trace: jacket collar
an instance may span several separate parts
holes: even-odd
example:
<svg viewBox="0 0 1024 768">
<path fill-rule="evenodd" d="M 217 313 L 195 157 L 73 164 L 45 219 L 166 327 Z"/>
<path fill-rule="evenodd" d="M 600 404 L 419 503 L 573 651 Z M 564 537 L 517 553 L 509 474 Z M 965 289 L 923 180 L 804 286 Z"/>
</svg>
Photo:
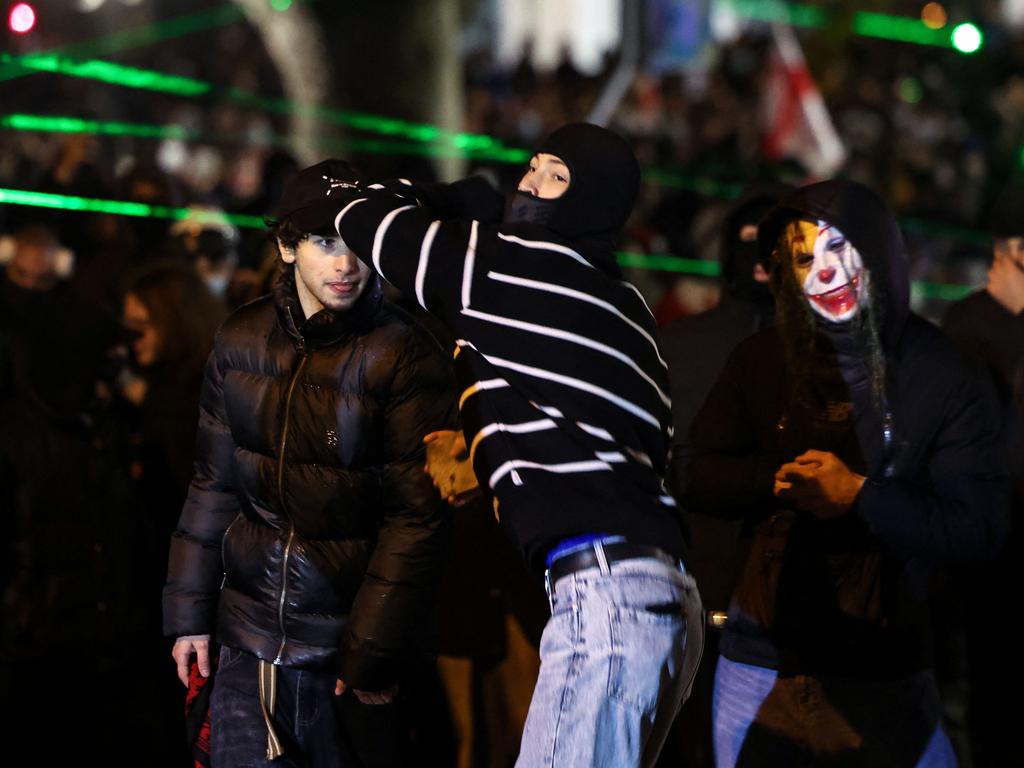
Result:
<svg viewBox="0 0 1024 768">
<path fill-rule="evenodd" d="M 369 283 L 353 307 L 348 310 L 337 312 L 325 309 L 306 319 L 296 291 L 294 267 L 287 265 L 274 287 L 273 296 L 281 325 L 299 347 L 318 348 L 335 344 L 353 334 L 369 328 L 380 309 L 383 298 L 383 287 L 377 274 L 372 274 Z"/>
</svg>

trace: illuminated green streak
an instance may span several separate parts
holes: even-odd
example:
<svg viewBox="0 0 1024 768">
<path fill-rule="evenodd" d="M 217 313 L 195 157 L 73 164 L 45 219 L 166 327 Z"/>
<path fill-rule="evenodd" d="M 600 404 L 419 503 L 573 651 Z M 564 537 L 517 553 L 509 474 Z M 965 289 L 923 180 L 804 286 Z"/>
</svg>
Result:
<svg viewBox="0 0 1024 768">
<path fill-rule="evenodd" d="M 189 97 L 201 96 L 211 91 L 210 84 L 191 78 L 171 75 L 155 71 L 141 69 L 95 59 L 83 61 L 75 61 L 56 54 L 32 54 L 16 57 L 0 52 L 0 66 L 16 62 L 17 66 L 35 71 L 51 72 L 138 89 L 156 91 Z"/>
<path fill-rule="evenodd" d="M 0 115 L 0 127 L 23 131 L 34 131 L 56 133 L 81 133 L 102 135 L 129 136 L 144 138 L 189 140 L 199 138 L 198 132 L 190 131 L 179 125 L 153 125 L 106 121 L 86 120 L 72 117 L 54 116 L 40 116 L 25 114 Z"/>
<path fill-rule="evenodd" d="M 862 36 L 879 38 L 922 45 L 930 45 L 942 47 L 952 47 L 949 29 L 930 29 L 919 19 L 868 12 L 858 12 L 853 19 L 853 31 Z"/>
<path fill-rule="evenodd" d="M 68 45 L 36 55 L 60 56 L 69 59 L 85 59 L 105 56 L 224 26 L 243 18 L 243 12 L 238 6 L 231 4 L 212 9 L 110 34 L 94 40 Z M 4 56 L 0 65 L 0 82 L 16 78 L 39 71 L 39 69 L 22 66 L 20 56 Z"/>
<path fill-rule="evenodd" d="M 0 204 L 10 204 L 75 211 L 102 213 L 139 217 L 174 219 L 196 218 L 202 220 L 205 214 L 186 208 L 175 208 L 135 202 L 88 198 L 5 188 L 0 188 Z M 226 214 L 228 220 L 240 228 L 261 228 L 265 226 L 263 220 L 257 216 L 237 214 Z M 222 220 L 224 215 L 210 213 L 210 221 Z"/>
<path fill-rule="evenodd" d="M 0 188 L 0 204 L 8 204 L 139 217 L 161 218 L 178 220 L 192 217 L 201 221 L 207 214 L 213 222 L 227 220 L 240 228 L 265 229 L 264 220 L 257 216 L 196 211 L 190 209 L 151 205 L 143 203 L 79 197 L 14 189 Z M 617 252 L 617 259 L 623 267 L 714 277 L 720 274 L 719 262 L 664 255 Z M 968 295 L 973 289 L 969 286 L 916 281 L 911 285 L 915 295 L 925 298 L 952 301 Z"/>
<path fill-rule="evenodd" d="M 713 277 L 720 274 L 720 264 L 716 261 L 712 261 L 697 259 L 690 259 L 669 255 L 663 255 L 643 254 L 627 252 L 617 252 L 618 263 L 623 267 L 672 272 Z"/>
<path fill-rule="evenodd" d="M 131 136 L 143 138 L 191 141 L 200 140 L 238 144 L 248 143 L 246 135 L 206 135 L 179 125 L 162 125 L 90 120 L 66 116 L 49 116 L 15 113 L 0 116 L 0 129 L 57 133 L 80 133 L 98 135 Z M 318 142 L 321 148 L 346 152 L 437 157 L 462 157 L 470 159 L 512 163 L 526 163 L 530 154 L 524 150 L 505 148 L 489 148 L 470 145 L 463 147 L 373 139 L 359 139 L 341 140 L 319 137 Z M 271 141 L 280 146 L 286 146 L 289 140 L 283 136 L 273 136 Z"/>
<path fill-rule="evenodd" d="M 825 26 L 827 20 L 826 13 L 823 9 L 816 6 L 800 4 L 792 4 L 767 0 L 723 0 L 724 4 L 741 17 L 754 20 L 776 23 L 787 23 L 796 26 L 818 28 Z"/>
</svg>

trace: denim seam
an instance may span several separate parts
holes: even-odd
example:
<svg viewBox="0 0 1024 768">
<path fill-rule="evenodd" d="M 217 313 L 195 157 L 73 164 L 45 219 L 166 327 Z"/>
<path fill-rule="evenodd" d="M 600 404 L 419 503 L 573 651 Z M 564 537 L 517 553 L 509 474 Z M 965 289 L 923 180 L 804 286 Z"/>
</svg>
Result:
<svg viewBox="0 0 1024 768">
<path fill-rule="evenodd" d="M 569 618 L 573 620 L 570 625 L 573 636 L 570 638 L 573 649 L 573 655 L 567 668 L 566 679 L 562 687 L 558 714 L 553 728 L 551 746 L 548 763 L 554 767 L 562 716 L 566 709 L 566 700 L 569 696 L 573 682 L 578 673 L 578 666 L 581 655 L 578 650 L 579 646 L 579 640 L 582 635 L 582 617 L 583 611 L 579 608 L 581 597 L 579 587 L 574 577 L 573 579 L 573 588 L 575 595 L 576 610 L 572 611 L 575 615 Z"/>
</svg>

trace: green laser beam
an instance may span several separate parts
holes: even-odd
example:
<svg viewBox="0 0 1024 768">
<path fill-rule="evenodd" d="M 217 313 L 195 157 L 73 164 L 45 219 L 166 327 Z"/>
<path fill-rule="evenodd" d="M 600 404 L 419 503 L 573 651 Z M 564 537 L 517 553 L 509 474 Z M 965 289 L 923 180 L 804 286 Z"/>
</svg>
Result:
<svg viewBox="0 0 1024 768">
<path fill-rule="evenodd" d="M 92 120 L 66 116 L 49 116 L 14 113 L 0 116 L 0 129 L 54 133 L 77 133 L 97 135 L 129 136 L 153 139 L 173 139 L 187 141 L 201 140 L 235 144 L 252 143 L 245 134 L 204 134 L 177 124 L 164 125 Z M 337 139 L 330 137 L 317 137 L 320 149 L 346 152 L 437 157 L 457 157 L 475 160 L 489 160 L 498 162 L 525 163 L 529 158 L 529 152 L 505 148 L 492 148 L 469 144 L 457 146 L 379 139 Z M 276 146 L 287 146 L 289 138 L 276 134 L 270 138 Z"/>
<path fill-rule="evenodd" d="M 226 218 L 236 226 L 246 228 L 265 228 L 264 220 L 257 216 L 238 214 L 210 214 L 186 208 L 179 208 L 135 202 L 81 197 L 6 188 L 0 188 L 0 204 L 9 204 L 74 211 L 101 213 L 139 217 L 158 218 L 179 220 L 194 217 L 201 221 L 207 214 L 213 222 Z"/>
<path fill-rule="evenodd" d="M 232 4 L 112 33 L 96 39 L 72 44 L 41 53 L 25 55 L 46 55 L 63 57 L 67 59 L 87 59 L 106 56 L 184 36 L 225 26 L 243 18 L 245 13 L 236 5 Z M 0 82 L 14 79 L 42 70 L 21 65 L 22 56 L 8 56 L 0 59 Z"/>
<path fill-rule="evenodd" d="M 79 61 L 55 54 L 29 54 L 18 57 L 5 53 L 0 53 L 0 65 L 17 62 L 17 66 L 35 71 L 57 73 L 137 89 L 161 92 L 187 97 L 197 97 L 208 93 L 213 89 L 210 84 L 192 78 L 167 74 L 156 71 L 137 68 L 96 59 Z"/>
<path fill-rule="evenodd" d="M 0 116 L 0 129 L 60 133 L 78 133 L 189 141 L 203 141 L 237 144 L 252 143 L 246 134 L 203 134 L 176 124 L 164 125 L 90 120 L 66 116 L 49 116 L 15 113 Z M 471 148 L 462 149 L 421 143 L 378 139 L 336 139 L 332 137 L 317 137 L 321 149 L 327 151 L 435 157 L 455 157 L 513 163 L 526 163 L 530 152 L 506 148 L 502 151 Z M 744 184 L 659 168 L 644 169 L 643 180 L 648 183 L 695 192 L 706 197 L 729 200 L 737 198 Z M 985 232 L 905 216 L 898 221 L 906 233 L 946 236 L 974 246 L 986 247 L 991 244 L 991 235 Z M 275 146 L 287 146 L 287 136 L 276 135 L 269 137 Z"/>
<path fill-rule="evenodd" d="M 7 188 L 0 188 L 0 203 L 74 211 L 105 213 L 119 215 L 180 220 L 191 217 L 201 221 L 207 215 L 212 223 L 227 220 L 241 228 L 265 229 L 263 218 L 249 215 L 201 211 L 135 202 L 90 198 Z M 618 262 L 624 267 L 714 277 L 720 274 L 720 264 L 715 261 L 682 258 L 670 255 L 617 252 Z M 925 298 L 953 301 L 968 295 L 974 288 L 966 285 L 914 281 L 911 288 L 915 295 Z"/>
<path fill-rule="evenodd" d="M 983 45 L 983 38 L 974 25 L 970 24 L 932 29 L 918 18 L 863 11 L 852 14 L 851 29 L 858 36 L 916 44 L 952 48 L 963 53 L 973 53 Z M 785 3 L 772 0 L 717 0 L 742 18 L 773 23 L 786 23 L 799 27 L 821 29 L 833 23 L 834 16 L 825 9 L 817 6 L 798 3 Z M 955 34 L 957 29 L 961 29 L 962 40 L 969 41 L 967 48 L 957 44 Z M 969 27 L 968 33 L 962 29 Z"/>
</svg>

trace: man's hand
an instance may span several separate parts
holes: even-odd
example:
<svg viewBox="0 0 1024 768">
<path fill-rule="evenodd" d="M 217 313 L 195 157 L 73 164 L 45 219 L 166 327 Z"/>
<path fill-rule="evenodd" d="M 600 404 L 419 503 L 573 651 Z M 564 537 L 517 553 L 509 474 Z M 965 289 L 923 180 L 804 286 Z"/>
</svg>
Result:
<svg viewBox="0 0 1024 768">
<path fill-rule="evenodd" d="M 427 448 L 427 462 L 423 470 L 429 474 L 440 494 L 451 504 L 458 504 L 463 495 L 479 487 L 472 468 L 464 434 L 460 431 L 442 430 L 429 433 L 423 438 Z"/>
<path fill-rule="evenodd" d="M 866 478 L 853 472 L 834 453 L 811 450 L 796 457 L 793 462 L 783 464 L 775 474 L 774 494 L 780 498 L 792 502 L 798 510 L 810 512 L 822 519 L 841 517 L 851 509 Z"/>
<path fill-rule="evenodd" d="M 210 673 L 209 648 L 210 635 L 191 636 L 179 637 L 173 646 L 171 654 L 176 663 L 178 677 L 184 686 L 188 687 L 191 659 L 192 654 L 195 653 L 200 674 L 204 677 L 209 677 Z"/>
<path fill-rule="evenodd" d="M 392 703 L 398 691 L 398 685 L 396 684 L 383 691 L 374 692 L 351 689 L 358 700 L 363 704 L 378 705 L 388 704 Z M 347 684 L 340 678 L 336 681 L 335 696 L 341 696 L 347 689 Z"/>
<path fill-rule="evenodd" d="M 997 251 L 989 270 L 986 289 L 995 300 L 1014 315 L 1020 314 L 1024 309 L 1024 271 L 1010 255 L 1006 255 Z"/>
</svg>

